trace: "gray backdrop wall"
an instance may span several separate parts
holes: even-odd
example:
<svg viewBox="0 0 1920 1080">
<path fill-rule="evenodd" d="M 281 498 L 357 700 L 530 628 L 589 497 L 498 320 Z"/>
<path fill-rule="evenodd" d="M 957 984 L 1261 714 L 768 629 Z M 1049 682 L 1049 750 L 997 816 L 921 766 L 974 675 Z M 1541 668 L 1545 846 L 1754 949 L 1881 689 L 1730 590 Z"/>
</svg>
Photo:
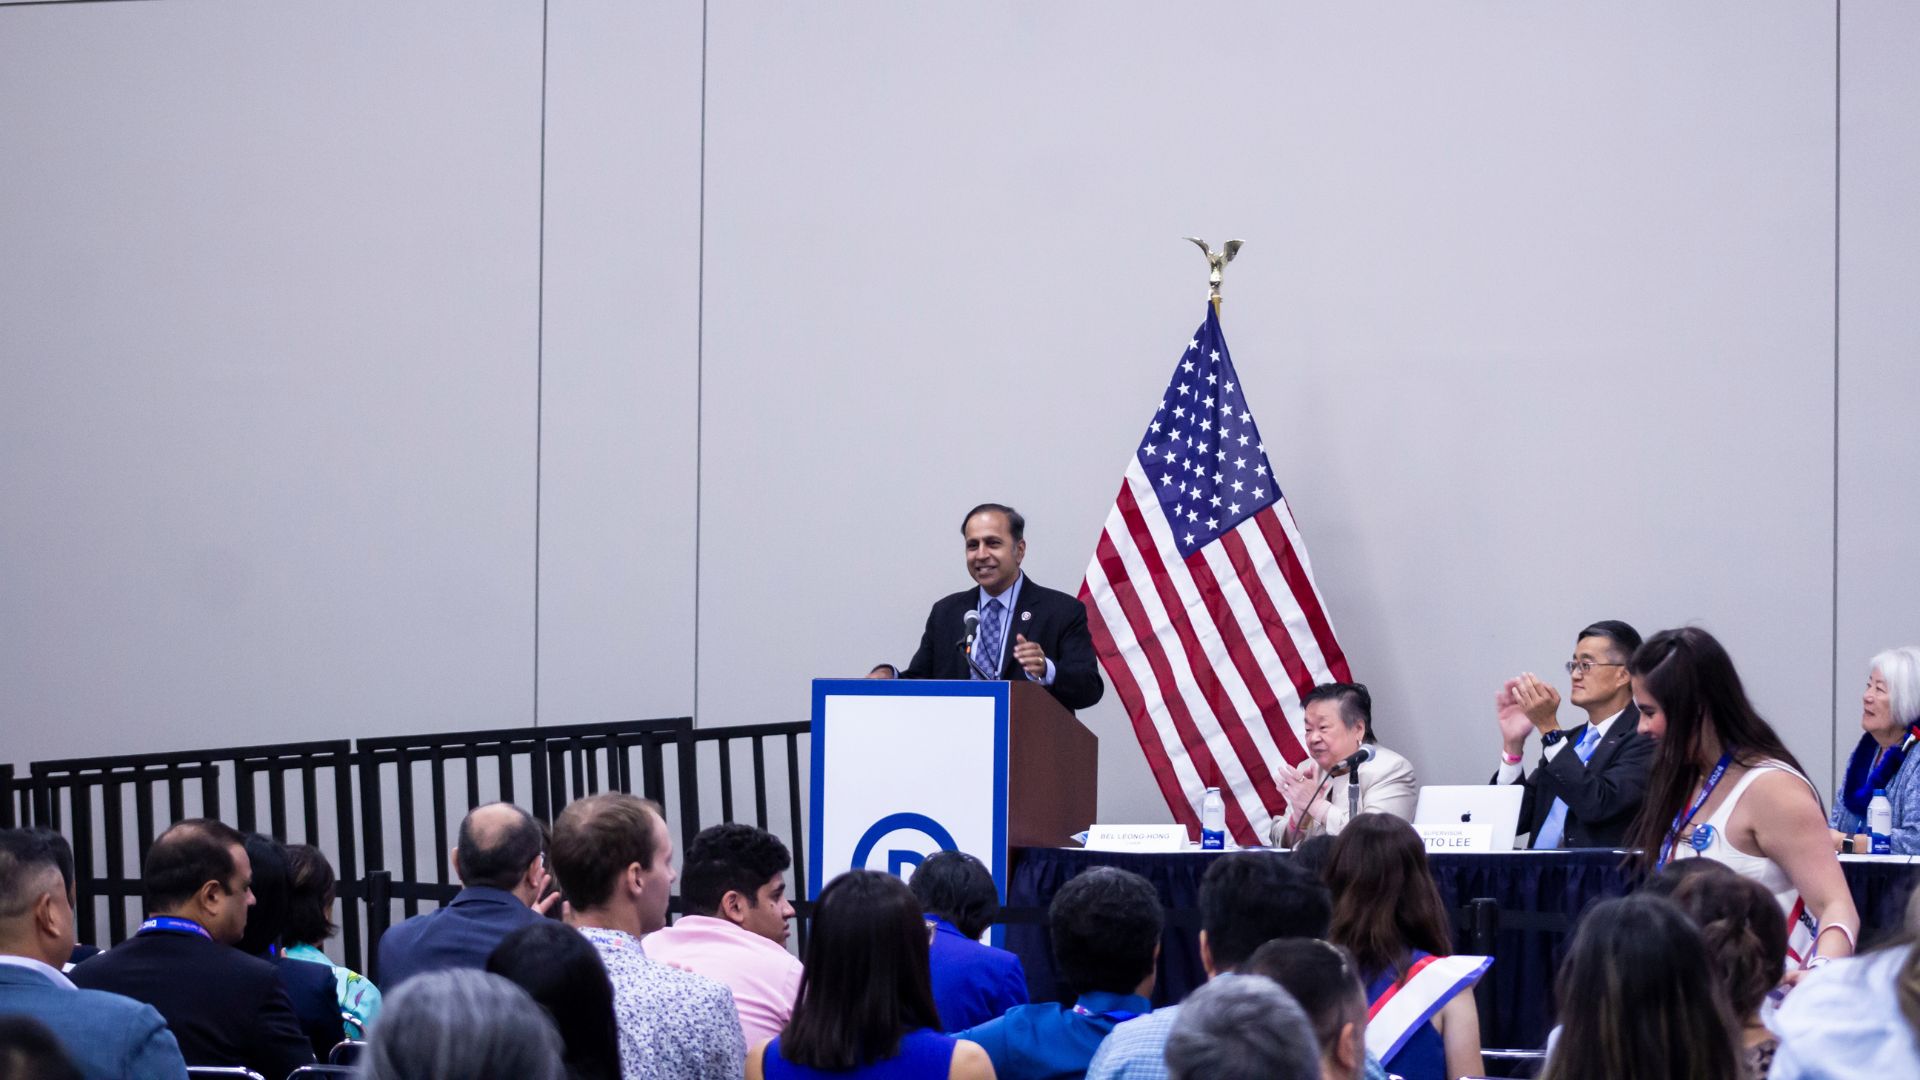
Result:
<svg viewBox="0 0 1920 1080">
<path fill-rule="evenodd" d="M 439 2 L 159 0 L 0 8 L 0 760 L 690 713 L 704 726 L 805 718 L 807 679 L 907 656 L 932 598 L 961 586 L 959 513 L 990 497 L 1028 512 L 1031 576 L 1072 590 L 1170 365 L 1203 313 L 1203 264 L 1180 235 L 1249 239 L 1228 277 L 1225 327 L 1356 676 L 1375 687 L 1380 731 L 1434 782 L 1475 782 L 1492 770 L 1491 694 L 1506 675 L 1554 670 L 1587 620 L 1706 624 L 1728 642 L 1757 699 L 1825 787 L 1856 730 L 1857 692 L 1873 650 L 1919 639 L 1916 328 L 1920 73 L 1909 60 L 1920 11 L 1892 0 L 1659 3 L 1032 4 Z M 1167 817 L 1112 697 L 1085 717 L 1100 735 L 1103 818 Z"/>
</svg>

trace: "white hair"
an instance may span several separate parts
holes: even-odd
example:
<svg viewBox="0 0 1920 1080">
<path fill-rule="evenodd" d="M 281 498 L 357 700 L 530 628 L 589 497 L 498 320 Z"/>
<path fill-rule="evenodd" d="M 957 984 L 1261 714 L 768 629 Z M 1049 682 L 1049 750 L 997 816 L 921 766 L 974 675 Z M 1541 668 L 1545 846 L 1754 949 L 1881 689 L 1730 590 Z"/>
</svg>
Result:
<svg viewBox="0 0 1920 1080">
<path fill-rule="evenodd" d="M 1171 1080 L 1317 1080 L 1322 1075 L 1321 1050 L 1309 1019 L 1293 997 L 1275 981 L 1262 975 L 1226 975 L 1213 979 L 1186 998 L 1166 1042 L 1165 1059 Z"/>
<path fill-rule="evenodd" d="M 525 990 L 502 976 L 471 969 L 452 969 L 420 975 L 407 980 L 386 998 L 375 1024 L 357 1077 L 366 1080 L 564 1080 L 563 1045 L 553 1021 Z"/>
<path fill-rule="evenodd" d="M 1870 671 L 1877 671 L 1888 685 L 1889 710 L 1891 719 L 1903 728 L 1920 719 L 1920 647 L 1905 646 L 1885 650 L 1875 655 L 1870 663 Z"/>
</svg>

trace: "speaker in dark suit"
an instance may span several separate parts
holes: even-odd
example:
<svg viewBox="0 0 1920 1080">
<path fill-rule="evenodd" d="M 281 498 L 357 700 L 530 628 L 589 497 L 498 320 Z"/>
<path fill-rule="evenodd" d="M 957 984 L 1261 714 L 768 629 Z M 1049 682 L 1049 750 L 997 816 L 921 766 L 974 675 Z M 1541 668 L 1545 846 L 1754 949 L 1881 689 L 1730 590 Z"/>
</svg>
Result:
<svg viewBox="0 0 1920 1080">
<path fill-rule="evenodd" d="M 1589 626 L 1579 634 L 1573 659 L 1568 662 L 1572 702 L 1588 712 L 1587 722 L 1566 730 L 1558 726 L 1559 693 L 1529 674 L 1508 682 L 1497 699 L 1504 742 L 1502 765 L 1492 780 L 1496 783 L 1523 783 L 1526 790 L 1517 832 L 1530 835 L 1535 848 L 1619 847 L 1644 800 L 1654 749 L 1652 740 L 1638 733 L 1639 716 L 1633 702 L 1626 663 L 1641 639 L 1630 625 L 1609 619 Z M 1519 762 L 1527 736 L 1538 731 L 1544 744 L 1541 761 L 1531 774 L 1523 773 Z"/>
<path fill-rule="evenodd" d="M 1029 679 L 1042 683 L 1068 710 L 1086 709 L 1099 701 L 1105 690 L 1090 636 L 1085 606 L 1078 598 L 1037 584 L 1019 570 L 1025 553 L 1024 520 L 1014 509 L 998 504 L 984 504 L 971 510 L 963 522 L 967 568 L 976 586 L 944 597 L 931 608 L 918 650 L 906 668 L 895 671 L 890 664 L 876 667 L 875 675 L 937 679 Z M 966 617 L 970 611 L 978 616 L 978 624 L 970 634 Z"/>
</svg>

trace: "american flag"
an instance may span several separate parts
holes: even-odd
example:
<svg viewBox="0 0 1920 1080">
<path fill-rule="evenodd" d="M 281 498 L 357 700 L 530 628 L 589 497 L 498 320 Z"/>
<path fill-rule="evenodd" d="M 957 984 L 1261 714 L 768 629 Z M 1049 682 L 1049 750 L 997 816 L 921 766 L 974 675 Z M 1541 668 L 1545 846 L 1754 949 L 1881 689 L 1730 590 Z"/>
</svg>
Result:
<svg viewBox="0 0 1920 1080">
<path fill-rule="evenodd" d="M 1303 542 L 1276 478 L 1222 334 L 1216 310 L 1210 303 L 1205 320 L 1185 349 L 1130 464 L 1079 592 L 1103 667 L 1125 706 L 1156 780 L 1176 819 L 1196 831 L 1205 787 L 1221 787 L 1229 831 L 1241 845 L 1267 842 L 1272 819 L 1286 808 L 1273 768 L 1304 759 L 1301 697 L 1317 683 L 1351 678 L 1315 585 Z"/>
</svg>

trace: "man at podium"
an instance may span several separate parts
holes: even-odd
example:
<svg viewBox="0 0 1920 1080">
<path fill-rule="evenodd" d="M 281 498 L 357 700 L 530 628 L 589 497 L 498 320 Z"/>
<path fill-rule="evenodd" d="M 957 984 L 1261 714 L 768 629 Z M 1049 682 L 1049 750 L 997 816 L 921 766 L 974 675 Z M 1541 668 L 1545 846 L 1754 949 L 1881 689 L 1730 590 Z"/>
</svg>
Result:
<svg viewBox="0 0 1920 1080">
<path fill-rule="evenodd" d="M 1014 508 L 987 502 L 970 510 L 963 520 L 966 566 L 977 586 L 945 597 L 933 604 L 918 650 L 904 671 L 889 664 L 876 665 L 869 677 L 921 679 L 1026 679 L 1043 685 L 1066 709 L 1079 710 L 1096 704 L 1104 691 L 1083 605 L 1076 597 L 1044 587 L 1026 578 L 1019 568 L 1025 554 L 1024 519 Z"/>
</svg>

